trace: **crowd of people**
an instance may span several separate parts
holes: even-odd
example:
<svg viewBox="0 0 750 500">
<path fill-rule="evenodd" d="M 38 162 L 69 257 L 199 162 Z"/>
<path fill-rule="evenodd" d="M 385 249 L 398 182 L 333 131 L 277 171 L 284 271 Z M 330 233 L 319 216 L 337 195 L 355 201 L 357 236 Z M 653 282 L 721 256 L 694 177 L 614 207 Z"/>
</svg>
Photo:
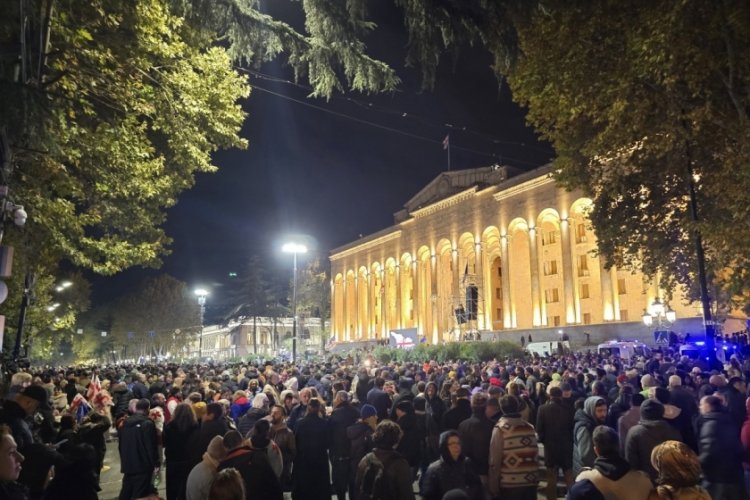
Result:
<svg viewBox="0 0 750 500">
<path fill-rule="evenodd" d="M 158 498 L 159 482 L 165 480 L 167 500 L 236 499 L 347 499 L 438 499 L 505 500 L 567 497 L 572 500 L 621 499 L 747 499 L 750 486 L 750 403 L 746 382 L 750 373 L 750 361 L 736 356 L 714 371 L 669 351 L 624 362 L 591 353 L 485 361 L 467 360 L 380 364 L 365 353 L 324 363 L 290 363 L 186 365 L 173 364 L 53 369 L 45 366 L 13 374 L 0 411 L 0 499 L 97 499 L 107 445 L 118 447 L 122 477 L 120 499 Z"/>
</svg>

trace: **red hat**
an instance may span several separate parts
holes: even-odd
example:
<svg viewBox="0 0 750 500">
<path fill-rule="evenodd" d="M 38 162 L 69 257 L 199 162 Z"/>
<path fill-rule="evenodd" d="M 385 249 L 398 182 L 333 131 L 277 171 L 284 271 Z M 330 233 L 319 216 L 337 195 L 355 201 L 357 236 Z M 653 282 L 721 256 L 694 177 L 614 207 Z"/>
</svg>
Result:
<svg viewBox="0 0 750 500">
<path fill-rule="evenodd" d="M 489 379 L 489 381 L 490 385 L 500 387 L 502 387 L 502 383 L 500 379 L 496 377 L 493 377 Z"/>
<path fill-rule="evenodd" d="M 627 376 L 624 374 L 620 374 L 617 378 L 617 382 L 621 384 L 623 384 L 627 382 L 628 380 Z"/>
</svg>

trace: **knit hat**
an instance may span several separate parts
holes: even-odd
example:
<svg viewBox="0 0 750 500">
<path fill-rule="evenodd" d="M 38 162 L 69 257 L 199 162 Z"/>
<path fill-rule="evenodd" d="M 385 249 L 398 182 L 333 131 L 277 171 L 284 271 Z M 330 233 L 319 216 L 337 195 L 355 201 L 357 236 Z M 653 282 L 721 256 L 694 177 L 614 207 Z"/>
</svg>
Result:
<svg viewBox="0 0 750 500">
<path fill-rule="evenodd" d="M 663 418 L 664 412 L 665 410 L 663 405 L 657 401 L 652 399 L 647 399 L 641 404 L 640 408 L 641 412 L 641 416 L 643 420 L 659 420 Z"/>
<path fill-rule="evenodd" d="M 489 381 L 490 385 L 498 387 L 501 387 L 502 385 L 501 380 L 497 377 L 493 377 L 489 379 Z"/>
<path fill-rule="evenodd" d="M 369 418 L 369 417 L 377 415 L 377 411 L 375 407 L 374 406 L 369 404 L 364 404 L 366 405 L 363 405 L 360 411 L 360 417 L 363 419 Z"/>
<path fill-rule="evenodd" d="M 551 377 L 553 381 L 560 381 L 562 377 L 561 376 L 559 373 L 556 372 L 552 374 Z"/>
<path fill-rule="evenodd" d="M 668 383 L 670 387 L 674 387 L 681 386 L 682 382 L 681 378 L 677 375 L 671 375 L 668 380 Z"/>
<path fill-rule="evenodd" d="M 46 389 L 38 385 L 30 385 L 24 389 L 21 393 L 24 396 L 37 401 L 39 403 L 38 407 L 46 410 L 50 410 L 51 408 L 48 401 L 48 394 Z"/>
<path fill-rule="evenodd" d="M 617 382 L 620 384 L 624 384 L 627 383 L 628 379 L 628 377 L 624 374 L 620 374 L 617 378 Z"/>
</svg>

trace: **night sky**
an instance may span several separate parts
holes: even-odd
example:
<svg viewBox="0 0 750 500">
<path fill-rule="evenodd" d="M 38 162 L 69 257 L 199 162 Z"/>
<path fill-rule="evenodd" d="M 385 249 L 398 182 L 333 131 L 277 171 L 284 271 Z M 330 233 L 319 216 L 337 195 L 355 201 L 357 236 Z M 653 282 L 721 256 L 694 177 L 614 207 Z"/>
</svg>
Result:
<svg viewBox="0 0 750 500">
<path fill-rule="evenodd" d="M 398 10 L 379 3 L 383 11 L 370 14 L 379 27 L 367 41 L 370 54 L 394 66 L 403 82 L 398 93 L 372 96 L 350 93 L 333 97 L 330 101 L 307 98 L 308 88 L 284 82 L 292 79 L 291 72 L 281 60 L 251 71 L 252 96 L 242 104 L 248 115 L 241 134 L 251 143 L 246 151 L 222 151 L 215 155 L 218 173 L 198 175 L 195 187 L 181 195 L 178 204 L 169 210 L 165 231 L 175 240 L 161 270 L 131 269 L 111 278 L 94 277 L 92 300 L 96 305 L 117 297 L 149 275 L 167 273 L 192 285 L 208 286 L 218 295 L 230 271 L 240 272 L 251 253 L 263 257 L 271 273 L 291 273 L 291 257 L 280 253 L 280 243 L 286 234 L 303 233 L 317 240 L 317 254 L 326 262 L 331 249 L 393 224 L 392 214 L 449 165 L 441 142 L 450 131 L 452 170 L 471 168 L 499 163 L 529 169 L 542 165 L 552 157 L 552 148 L 538 142 L 535 133 L 524 124 L 524 111 L 512 103 L 508 88 L 499 85 L 490 68 L 490 55 L 481 49 L 463 47 L 456 62 L 448 53 L 442 60 L 433 91 L 420 92 L 420 76 L 417 70 L 404 68 L 406 38 Z M 261 88 L 287 97 L 272 95 Z"/>
</svg>

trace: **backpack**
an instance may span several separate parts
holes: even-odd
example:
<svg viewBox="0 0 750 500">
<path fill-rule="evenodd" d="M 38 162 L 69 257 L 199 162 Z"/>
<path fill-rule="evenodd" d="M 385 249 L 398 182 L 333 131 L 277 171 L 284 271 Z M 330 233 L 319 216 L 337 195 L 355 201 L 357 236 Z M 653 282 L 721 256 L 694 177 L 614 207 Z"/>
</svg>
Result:
<svg viewBox="0 0 750 500">
<path fill-rule="evenodd" d="M 386 469 L 390 461 L 383 462 L 372 452 L 366 455 L 363 459 L 364 465 L 361 483 L 360 482 L 357 500 L 386 500 L 389 496 L 387 485 L 387 481 L 385 477 Z"/>
</svg>

